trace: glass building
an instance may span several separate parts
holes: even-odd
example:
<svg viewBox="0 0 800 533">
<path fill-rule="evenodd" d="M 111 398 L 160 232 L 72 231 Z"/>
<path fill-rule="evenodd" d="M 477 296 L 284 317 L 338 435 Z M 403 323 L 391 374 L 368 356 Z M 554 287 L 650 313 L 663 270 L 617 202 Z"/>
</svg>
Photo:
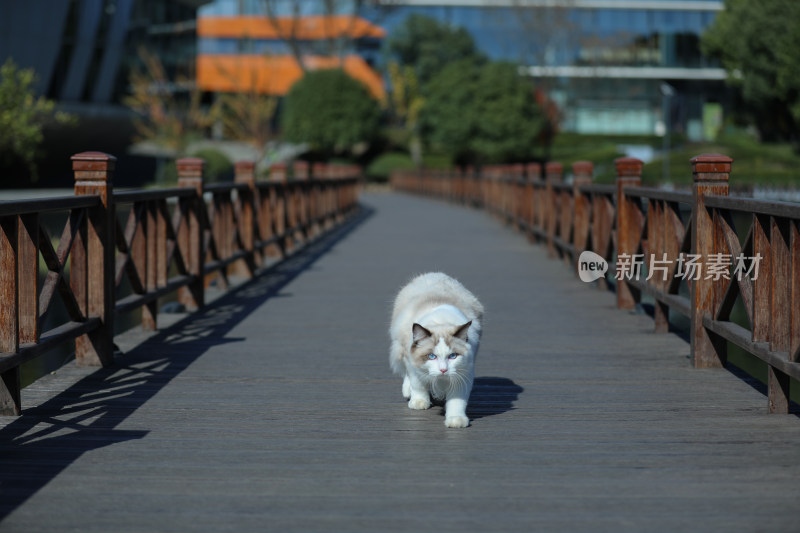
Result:
<svg viewBox="0 0 800 533">
<path fill-rule="evenodd" d="M 725 71 L 700 53 L 700 36 L 723 8 L 723 1 L 702 0 L 393 0 L 374 7 L 374 16 L 389 33 L 411 13 L 422 14 L 469 31 L 481 51 L 491 58 L 513 61 L 540 86 L 544 87 L 563 111 L 562 128 L 567 131 L 591 134 L 663 134 L 668 124 L 671 131 L 683 132 L 691 139 L 712 138 L 721 120 L 721 109 L 729 94 L 724 86 Z"/>
<path fill-rule="evenodd" d="M 188 75 L 192 73 L 196 52 L 196 9 L 210 0 L 26 0 L 0 2 L 0 63 L 11 57 L 19 66 L 34 69 L 38 77 L 37 92 L 80 111 L 80 107 L 92 107 L 96 110 L 109 104 L 116 106 L 126 92 L 130 69 L 139 62 L 139 48 L 143 46 L 159 57 L 170 76 L 178 73 Z"/>
<path fill-rule="evenodd" d="M 87 150 L 105 151 L 119 157 L 115 186 L 140 186 L 145 178 L 154 174 L 153 158 L 127 153 L 136 134 L 131 111 L 121 103 L 128 93 L 131 69 L 140 64 L 139 49 L 143 47 L 159 58 L 168 76 L 193 75 L 196 55 L 196 10 L 209 0 L 0 0 L 0 65 L 10 58 L 20 67 L 34 69 L 37 77 L 35 92 L 56 101 L 60 109 L 69 112 L 78 118 L 78 125 L 69 127 L 48 126 L 42 147 L 43 155 L 38 163 L 40 178 L 37 186 L 48 187 L 71 186 L 72 178 L 68 162 L 71 154 Z M 10 186 L 7 170 L 1 186 Z M 16 169 L 21 176 L 25 170 Z"/>
</svg>

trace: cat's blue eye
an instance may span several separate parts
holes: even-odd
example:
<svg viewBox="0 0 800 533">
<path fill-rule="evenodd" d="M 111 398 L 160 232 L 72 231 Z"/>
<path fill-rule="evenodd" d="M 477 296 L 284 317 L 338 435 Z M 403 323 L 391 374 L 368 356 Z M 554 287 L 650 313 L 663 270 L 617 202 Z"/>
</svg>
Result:
<svg viewBox="0 0 800 533">
<path fill-rule="evenodd" d="M 457 358 L 459 354 L 453 353 L 449 355 L 448 358 L 452 360 Z"/>
<path fill-rule="evenodd" d="M 438 358 L 437 357 L 435 354 L 432 353 L 428 355 L 428 359 L 430 360 L 434 360 Z"/>
</svg>

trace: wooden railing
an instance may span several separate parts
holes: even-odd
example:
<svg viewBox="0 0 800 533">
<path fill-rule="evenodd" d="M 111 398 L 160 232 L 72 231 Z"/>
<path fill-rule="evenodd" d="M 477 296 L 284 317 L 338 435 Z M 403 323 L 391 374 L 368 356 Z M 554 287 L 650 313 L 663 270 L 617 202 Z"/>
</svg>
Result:
<svg viewBox="0 0 800 533">
<path fill-rule="evenodd" d="M 690 319 L 691 359 L 696 368 L 725 366 L 730 342 L 767 363 L 768 411 L 787 414 L 791 381 L 800 379 L 800 205 L 727 196 L 732 159 L 720 154 L 705 154 L 692 159 L 693 191 L 679 192 L 641 187 L 642 162 L 629 157 L 616 160 L 617 178 L 615 185 L 592 185 L 592 163 L 583 161 L 572 165 L 572 184 L 562 183 L 563 167 L 558 163 L 548 163 L 542 178 L 539 164 L 487 167 L 479 175 L 471 171 L 456 173 L 437 171 L 399 172 L 392 175 L 392 186 L 399 190 L 432 196 L 488 209 L 548 248 L 550 256 L 563 258 L 578 273 L 582 251 L 592 251 L 606 261 L 609 273 L 596 281 L 605 287 L 614 282 L 618 308 L 634 309 L 645 293 L 652 298 L 656 333 L 670 330 L 670 310 Z M 743 303 L 750 329 L 731 320 L 731 313 L 738 297 Z M 747 232 L 737 233 L 735 221 L 747 220 Z"/>
<path fill-rule="evenodd" d="M 110 365 L 113 360 L 114 316 L 141 307 L 143 328 L 157 328 L 158 299 L 177 290 L 179 300 L 192 310 L 205 305 L 205 287 L 214 275 L 221 286 L 227 287 L 229 274 L 251 277 L 260 267 L 286 256 L 288 252 L 336 224 L 357 206 L 358 178 L 351 166 L 345 171 L 316 167 L 315 179 L 308 179 L 307 167 L 295 167 L 296 180 L 286 181 L 285 166 L 273 167 L 269 182 L 256 181 L 253 162 L 237 163 L 234 183 L 207 185 L 203 183 L 203 159 L 178 159 L 178 188 L 113 193 L 113 181 L 116 159 L 104 153 L 88 152 L 71 157 L 75 178 L 75 196 L 37 200 L 0 202 L 0 415 L 20 414 L 20 365 L 74 338 L 78 365 Z M 59 212 L 67 220 L 55 247 L 41 218 Z M 39 331 L 57 299 L 61 299 L 68 319 L 44 331 Z M 124 285 L 130 294 L 116 298 Z"/>
</svg>

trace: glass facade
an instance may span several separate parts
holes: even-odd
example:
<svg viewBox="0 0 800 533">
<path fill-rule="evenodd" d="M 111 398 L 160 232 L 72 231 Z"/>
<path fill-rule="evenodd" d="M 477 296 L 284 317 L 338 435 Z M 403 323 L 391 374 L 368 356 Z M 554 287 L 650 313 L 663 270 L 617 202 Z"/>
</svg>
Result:
<svg viewBox="0 0 800 533">
<path fill-rule="evenodd" d="M 705 134 L 702 126 L 703 108 L 726 100 L 725 73 L 716 63 L 703 56 L 700 50 L 700 37 L 722 7 L 722 2 L 703 0 L 604 0 L 522 1 L 473 2 L 439 1 L 392 1 L 390 6 L 374 7 L 371 17 L 387 29 L 388 34 L 414 12 L 469 30 L 480 50 L 492 59 L 513 61 L 523 66 L 538 85 L 544 86 L 563 110 L 563 129 L 582 133 L 663 134 L 666 116 L 673 129 L 695 138 Z M 668 83 L 675 93 L 667 102 L 662 96 L 662 83 Z"/>
<path fill-rule="evenodd" d="M 703 56 L 700 50 L 700 37 L 724 5 L 718 0 L 483 0 L 388 0 L 371 2 L 358 15 L 385 29 L 388 35 L 412 13 L 425 15 L 445 23 L 464 28 L 472 35 L 479 49 L 491 59 L 512 61 L 521 65 L 536 84 L 545 89 L 563 110 L 563 130 L 585 133 L 662 134 L 667 120 L 673 131 L 683 132 L 692 138 L 707 136 L 711 130 L 703 126 L 704 109 L 726 102 L 729 94 L 724 85 L 725 73 L 716 63 Z M 265 0 L 216 0 L 199 9 L 202 16 L 265 15 Z M 275 42 L 250 42 L 222 39 L 204 40 L 199 44 L 203 53 L 232 53 L 247 45 L 256 53 L 285 53 L 285 46 Z M 278 13 L 290 13 L 298 6 L 302 14 L 319 14 L 323 2 L 311 0 L 279 0 L 273 4 Z M 370 42 L 361 44 L 356 52 L 373 64 L 381 61 L 378 45 Z M 352 5 L 342 1 L 338 5 L 343 13 L 352 13 Z M 665 82 L 674 94 L 668 100 L 662 96 Z"/>
<path fill-rule="evenodd" d="M 11 56 L 20 66 L 34 68 L 39 78 L 38 92 L 58 101 L 73 104 L 118 104 L 127 90 L 130 69 L 139 64 L 139 48 L 146 48 L 159 57 L 168 75 L 191 75 L 196 54 L 196 15 L 198 7 L 207 2 L 203 0 L 65 0 L 57 2 L 46 0 L 28 0 L 24 2 L 0 2 L 0 62 Z"/>
</svg>

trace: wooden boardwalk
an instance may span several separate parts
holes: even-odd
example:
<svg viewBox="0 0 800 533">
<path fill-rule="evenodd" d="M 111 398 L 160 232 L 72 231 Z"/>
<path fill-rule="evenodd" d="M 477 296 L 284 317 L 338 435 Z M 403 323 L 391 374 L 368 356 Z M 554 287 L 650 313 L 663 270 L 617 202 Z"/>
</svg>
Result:
<svg viewBox="0 0 800 533">
<path fill-rule="evenodd" d="M 93 372 L 68 366 L 23 392 L 24 417 L 0 423 L 0 532 L 321 531 L 799 531 L 800 418 L 767 414 L 764 393 L 728 371 L 690 369 L 688 344 L 678 336 L 653 334 L 651 318 L 616 310 L 613 295 L 585 285 L 568 268 L 482 212 L 402 195 L 375 193 L 364 196 L 361 216 L 261 277 L 145 340 L 137 333 L 117 339 L 125 352 L 115 367 Z M 400 381 L 388 371 L 388 321 L 392 296 L 412 274 L 439 269 L 456 277 L 480 297 L 486 308 L 485 331 L 476 369 L 478 377 L 469 409 L 473 425 L 465 430 L 446 430 L 440 407 L 423 412 L 408 410 L 400 394 Z"/>
</svg>

